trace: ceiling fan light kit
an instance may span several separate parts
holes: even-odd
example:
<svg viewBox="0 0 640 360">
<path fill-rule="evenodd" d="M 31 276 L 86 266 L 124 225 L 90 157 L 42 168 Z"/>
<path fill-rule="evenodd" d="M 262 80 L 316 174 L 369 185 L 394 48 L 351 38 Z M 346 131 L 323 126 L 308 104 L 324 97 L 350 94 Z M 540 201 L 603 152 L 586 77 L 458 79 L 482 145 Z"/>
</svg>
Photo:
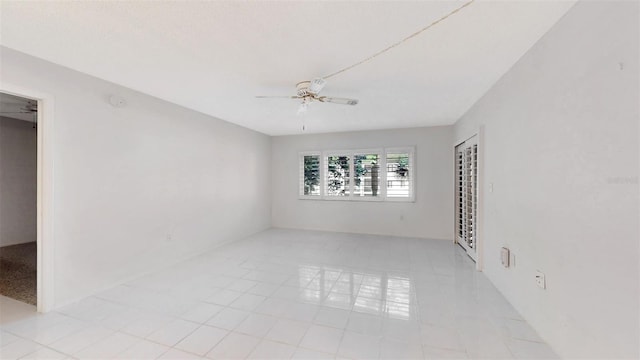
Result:
<svg viewBox="0 0 640 360">
<path fill-rule="evenodd" d="M 308 106 L 309 102 L 305 99 L 304 98 L 302 102 L 299 106 L 298 111 L 297 109 L 297 114 L 300 115 L 304 114 L 308 110 Z"/>
</svg>

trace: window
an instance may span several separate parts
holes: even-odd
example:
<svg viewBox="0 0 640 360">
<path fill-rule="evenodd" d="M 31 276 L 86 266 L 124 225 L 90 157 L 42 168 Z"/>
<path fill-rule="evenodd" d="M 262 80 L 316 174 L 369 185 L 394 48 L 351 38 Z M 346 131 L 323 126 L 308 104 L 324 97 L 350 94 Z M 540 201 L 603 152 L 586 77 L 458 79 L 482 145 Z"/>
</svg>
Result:
<svg viewBox="0 0 640 360">
<path fill-rule="evenodd" d="M 411 197 L 412 179 L 413 170 L 411 168 L 411 153 L 406 151 L 395 151 L 394 150 L 386 152 L 387 192 L 387 197 L 394 198 L 404 198 Z"/>
<path fill-rule="evenodd" d="M 350 189 L 350 157 L 343 155 L 329 155 L 325 157 L 326 161 L 326 190 L 325 192 L 326 196 L 349 196 L 351 192 Z"/>
<path fill-rule="evenodd" d="M 379 196 L 380 175 L 379 174 L 379 154 L 374 153 L 372 154 L 356 154 L 354 157 L 354 196 L 371 197 L 375 197 Z"/>
<path fill-rule="evenodd" d="M 336 151 L 300 153 L 300 197 L 304 198 L 332 200 L 409 201 L 414 201 L 414 149 L 410 147 L 400 148 Z"/>
<path fill-rule="evenodd" d="M 300 196 L 320 196 L 320 168 L 321 170 L 320 161 L 320 154 L 301 154 L 301 177 L 300 184 L 301 182 Z"/>
</svg>

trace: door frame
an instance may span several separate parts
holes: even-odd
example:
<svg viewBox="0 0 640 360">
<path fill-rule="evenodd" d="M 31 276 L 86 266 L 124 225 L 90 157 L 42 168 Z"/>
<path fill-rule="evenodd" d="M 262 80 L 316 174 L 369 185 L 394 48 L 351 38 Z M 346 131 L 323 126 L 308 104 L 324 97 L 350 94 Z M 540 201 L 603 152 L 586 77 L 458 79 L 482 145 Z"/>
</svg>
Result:
<svg viewBox="0 0 640 360">
<path fill-rule="evenodd" d="M 2 81 L 0 85 L 0 92 L 37 101 L 37 224 L 37 311 L 43 313 L 52 310 L 54 305 L 54 247 L 53 224 L 53 171 L 54 167 L 53 150 L 54 97 L 52 95 Z"/>
<path fill-rule="evenodd" d="M 455 220 L 457 217 L 457 191 L 456 186 L 457 168 L 457 160 L 455 155 L 456 147 L 475 136 L 477 137 L 478 154 L 477 177 L 477 206 L 475 223 L 476 229 L 476 270 L 481 272 L 484 268 L 484 180 L 484 125 L 481 125 L 469 134 L 458 139 L 453 144 L 454 184 L 453 183 L 454 191 L 453 197 L 454 205 L 454 232 L 453 243 L 458 244 L 457 224 Z"/>
</svg>

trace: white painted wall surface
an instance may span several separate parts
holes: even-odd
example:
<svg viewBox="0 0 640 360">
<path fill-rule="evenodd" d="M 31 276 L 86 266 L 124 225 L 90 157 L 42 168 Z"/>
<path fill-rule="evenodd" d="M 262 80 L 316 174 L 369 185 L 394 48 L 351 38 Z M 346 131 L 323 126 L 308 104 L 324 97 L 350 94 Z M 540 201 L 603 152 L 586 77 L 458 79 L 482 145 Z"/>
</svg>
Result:
<svg viewBox="0 0 640 360">
<path fill-rule="evenodd" d="M 273 227 L 291 228 L 429 238 L 453 240 L 453 171 L 452 126 L 386 130 L 272 137 Z M 299 152 L 318 150 L 365 149 L 403 146 L 416 146 L 416 202 L 387 202 L 320 200 L 299 200 Z"/>
<path fill-rule="evenodd" d="M 37 198 L 36 194 L 37 186 L 37 133 L 31 122 L 5 117 L 0 117 L 0 246 L 6 246 L 36 241 L 36 204 Z"/>
<path fill-rule="evenodd" d="M 639 74 L 639 10 L 637 2 L 580 2 L 538 43 L 455 125 L 455 138 L 465 137 L 481 124 L 485 125 L 485 272 L 505 296 L 563 358 L 639 358 L 639 210 L 638 172 Z M 516 267 L 509 269 L 501 268 L 498 251 L 503 245 L 511 248 L 516 257 Z M 547 274 L 547 291 L 537 288 L 534 278 L 537 269 Z M 493 182 L 493 193 L 487 192 Z"/>
<path fill-rule="evenodd" d="M 59 306 L 139 275 L 168 265 L 216 246 L 270 227 L 270 137 L 56 65 L 1 47 L 1 80 L 55 96 L 54 151 L 54 230 L 55 306 Z M 121 96 L 129 102 L 125 108 L 114 108 L 107 100 L 112 93 Z"/>
</svg>

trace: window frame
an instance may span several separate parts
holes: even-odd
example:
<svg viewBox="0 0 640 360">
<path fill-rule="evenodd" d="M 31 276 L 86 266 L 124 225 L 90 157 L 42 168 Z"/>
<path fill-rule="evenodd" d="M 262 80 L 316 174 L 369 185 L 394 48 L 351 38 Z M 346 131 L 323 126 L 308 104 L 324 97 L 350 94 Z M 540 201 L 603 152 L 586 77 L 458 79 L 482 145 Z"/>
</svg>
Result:
<svg viewBox="0 0 640 360">
<path fill-rule="evenodd" d="M 376 148 L 351 149 L 316 151 L 309 151 L 299 152 L 299 200 L 357 201 L 366 202 L 415 202 L 416 196 L 416 153 L 415 146 L 406 146 L 402 147 Z M 379 163 L 380 169 L 385 169 L 379 173 L 379 189 L 378 196 L 354 196 L 355 182 L 355 155 L 379 154 Z M 387 157 L 389 153 L 407 153 L 409 156 L 409 197 L 387 197 Z M 348 196 L 327 195 L 328 156 L 345 156 L 349 157 L 349 179 Z M 320 190 L 320 195 L 304 195 L 304 156 L 320 156 L 320 182 L 319 186 Z"/>
</svg>

